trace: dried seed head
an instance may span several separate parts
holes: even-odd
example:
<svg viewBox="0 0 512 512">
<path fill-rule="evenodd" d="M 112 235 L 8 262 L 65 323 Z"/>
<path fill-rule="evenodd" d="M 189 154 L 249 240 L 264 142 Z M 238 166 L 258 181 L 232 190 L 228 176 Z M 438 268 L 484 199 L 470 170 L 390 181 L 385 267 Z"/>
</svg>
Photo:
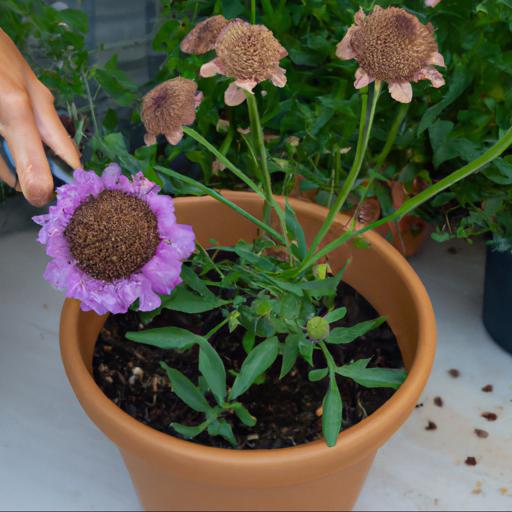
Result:
<svg viewBox="0 0 512 512">
<path fill-rule="evenodd" d="M 423 25 L 415 16 L 400 8 L 391 7 L 386 9 L 377 8 L 369 15 L 361 19 L 360 23 L 351 36 L 350 45 L 362 69 L 372 78 L 389 82 L 408 82 L 417 79 L 416 73 L 431 64 L 433 56 L 437 51 L 437 46 L 431 25 Z"/>
<path fill-rule="evenodd" d="M 180 45 L 181 50 L 185 53 L 200 55 L 204 54 L 214 49 L 217 38 L 229 21 L 220 15 L 217 15 L 206 19 L 195 26 L 183 40 Z"/>
<path fill-rule="evenodd" d="M 159 134 L 165 134 L 171 143 L 177 143 L 182 138 L 182 125 L 189 125 L 194 123 L 198 97 L 197 92 L 197 85 L 193 80 L 177 77 L 160 84 L 146 94 L 142 101 L 141 118 L 148 134 L 147 143 L 154 143 L 154 138 Z"/>
<path fill-rule="evenodd" d="M 64 233 L 69 243 L 70 251 L 77 263 L 78 268 L 93 278 L 108 282 L 128 277 L 137 271 L 153 257 L 160 242 L 155 214 L 143 200 L 116 190 L 105 190 L 96 197 L 92 197 L 76 209 Z"/>
<path fill-rule="evenodd" d="M 288 54 L 280 44 L 269 29 L 262 25 L 254 25 L 238 20 L 228 24 L 223 30 L 216 42 L 215 48 L 218 61 L 224 75 L 240 80 L 247 80 L 260 82 L 273 76 L 279 65 L 279 60 Z"/>
</svg>

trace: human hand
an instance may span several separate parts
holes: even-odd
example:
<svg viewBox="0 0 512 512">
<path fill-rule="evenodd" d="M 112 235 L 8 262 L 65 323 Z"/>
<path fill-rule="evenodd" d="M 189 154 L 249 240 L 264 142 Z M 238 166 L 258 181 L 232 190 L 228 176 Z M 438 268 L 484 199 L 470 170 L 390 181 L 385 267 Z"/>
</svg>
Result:
<svg viewBox="0 0 512 512">
<path fill-rule="evenodd" d="M 37 78 L 30 67 L 12 41 L 2 29 L 0 29 L 0 133 L 6 140 L 15 162 L 19 183 L 9 170 L 5 162 L 0 157 L 0 179 L 21 191 L 29 202 L 36 206 L 42 206 L 49 201 L 53 193 L 53 181 L 47 158 L 44 151 L 43 142 L 47 145 L 61 158 L 73 168 L 80 167 L 80 155 L 73 141 L 62 124 L 54 107 L 52 94 Z"/>
</svg>

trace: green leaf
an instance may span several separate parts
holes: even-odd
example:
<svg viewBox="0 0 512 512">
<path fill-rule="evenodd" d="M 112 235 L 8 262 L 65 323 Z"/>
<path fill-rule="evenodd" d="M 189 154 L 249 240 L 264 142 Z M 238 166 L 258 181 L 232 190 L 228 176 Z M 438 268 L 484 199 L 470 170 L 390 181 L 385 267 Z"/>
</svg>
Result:
<svg viewBox="0 0 512 512">
<path fill-rule="evenodd" d="M 221 299 L 212 294 L 203 296 L 193 293 L 180 284 L 172 293 L 169 297 L 163 299 L 161 308 L 193 314 L 201 313 L 215 309 L 229 303 L 230 302 Z"/>
<path fill-rule="evenodd" d="M 312 382 L 320 381 L 321 380 L 325 378 L 328 374 L 329 373 L 328 368 L 325 368 L 321 369 L 315 369 L 310 371 L 308 375 L 308 379 Z"/>
<path fill-rule="evenodd" d="M 342 319 L 346 316 L 347 311 L 347 307 L 341 307 L 336 309 L 335 309 L 326 314 L 324 317 L 327 322 L 332 323 L 338 321 Z"/>
<path fill-rule="evenodd" d="M 379 317 L 376 319 L 362 322 L 350 327 L 339 327 L 332 330 L 330 335 L 326 340 L 327 343 L 336 344 L 348 344 L 384 323 L 387 319 L 384 317 Z"/>
<path fill-rule="evenodd" d="M 199 358 L 199 370 L 206 380 L 219 406 L 223 404 L 226 396 L 226 371 L 222 360 L 217 352 L 209 342 L 205 338 L 198 344 L 200 345 Z"/>
<path fill-rule="evenodd" d="M 238 443 L 234 435 L 232 430 L 231 425 L 222 419 L 218 419 L 220 420 L 215 420 L 209 425 L 208 429 L 208 433 L 213 436 L 217 435 L 221 436 L 225 439 L 233 445 L 231 446 L 237 447 Z"/>
<path fill-rule="evenodd" d="M 243 347 L 246 353 L 249 354 L 253 348 L 255 344 L 255 335 L 254 331 L 253 331 L 247 330 L 249 331 L 246 331 L 243 337 L 242 342 Z"/>
<path fill-rule="evenodd" d="M 171 384 L 173 392 L 185 403 L 195 411 L 206 413 L 212 409 L 205 398 L 197 387 L 193 384 L 191 380 L 179 371 L 168 366 L 165 362 L 161 362 L 160 365 L 166 372 Z"/>
<path fill-rule="evenodd" d="M 132 341 L 160 348 L 165 350 L 170 349 L 186 350 L 190 348 L 195 344 L 200 342 L 203 338 L 185 329 L 176 327 L 161 327 L 140 331 L 126 332 L 126 338 Z"/>
<path fill-rule="evenodd" d="M 286 201 L 285 206 L 285 220 L 287 229 L 292 237 L 292 241 L 293 240 L 297 242 L 297 256 L 302 260 L 305 256 L 307 252 L 307 245 L 305 236 L 304 231 L 301 225 L 296 216 L 295 212 L 287 199 Z"/>
<path fill-rule="evenodd" d="M 330 374 L 329 386 L 323 401 L 322 426 L 322 431 L 326 442 L 329 447 L 335 446 L 342 424 L 342 416 L 343 406 L 341 397 L 334 374 Z"/>
<path fill-rule="evenodd" d="M 299 342 L 304 336 L 301 334 L 289 334 L 285 339 L 283 352 L 282 359 L 282 364 L 279 379 L 284 378 L 294 366 L 299 353 Z"/>
<path fill-rule="evenodd" d="M 376 368 L 367 368 L 370 359 L 361 359 L 337 368 L 336 371 L 339 375 L 352 379 L 359 385 L 369 388 L 390 388 L 397 389 L 403 383 L 407 376 L 406 370 L 400 369 Z"/>
<path fill-rule="evenodd" d="M 256 346 L 249 354 L 244 361 L 241 367 L 240 372 L 236 378 L 229 396 L 234 399 L 242 394 L 253 384 L 257 377 L 264 373 L 274 362 L 277 357 L 279 350 L 279 343 L 277 337 L 274 336 L 265 340 Z"/>
<path fill-rule="evenodd" d="M 249 411 L 239 402 L 234 402 L 232 405 L 234 411 L 237 417 L 246 425 L 250 427 L 255 426 L 257 421 L 255 417 L 251 415 Z"/>
<path fill-rule="evenodd" d="M 313 354 L 315 345 L 310 341 L 303 335 L 302 335 L 299 341 L 299 351 L 303 359 L 311 366 L 313 366 Z"/>
<path fill-rule="evenodd" d="M 205 430 L 208 426 L 208 422 L 206 421 L 196 426 L 188 426 L 178 423 L 171 422 L 170 427 L 174 429 L 174 430 L 188 439 L 194 438 Z"/>
<path fill-rule="evenodd" d="M 418 134 L 421 134 L 432 125 L 441 113 L 463 93 L 470 83 L 470 77 L 465 69 L 463 64 L 458 64 L 449 82 L 449 89 L 440 102 L 428 109 L 424 114 L 420 122 L 418 129 Z"/>
</svg>

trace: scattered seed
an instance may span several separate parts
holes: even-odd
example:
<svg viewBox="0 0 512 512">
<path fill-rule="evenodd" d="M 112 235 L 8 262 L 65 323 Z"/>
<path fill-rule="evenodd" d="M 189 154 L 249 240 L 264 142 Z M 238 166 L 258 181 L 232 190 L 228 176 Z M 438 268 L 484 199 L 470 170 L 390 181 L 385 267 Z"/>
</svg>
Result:
<svg viewBox="0 0 512 512">
<path fill-rule="evenodd" d="M 437 425 L 433 422 L 432 421 L 428 421 L 428 423 L 426 427 L 425 426 L 425 430 L 430 431 L 436 430 L 437 429 Z"/>
<path fill-rule="evenodd" d="M 443 407 L 444 403 L 441 397 L 437 396 L 434 399 L 434 404 L 439 407 Z"/>
<path fill-rule="evenodd" d="M 132 371 L 133 376 L 134 376 L 142 380 L 144 375 L 144 373 L 143 369 L 137 366 L 133 368 Z"/>
<path fill-rule="evenodd" d="M 476 428 L 475 430 L 474 428 L 474 433 L 480 438 L 487 438 L 489 435 L 490 434 L 486 431 L 485 430 Z"/>
<path fill-rule="evenodd" d="M 497 416 L 495 413 L 489 412 L 485 412 L 480 415 L 488 421 L 495 421 L 497 420 Z"/>
<path fill-rule="evenodd" d="M 457 369 L 450 369 L 448 372 L 450 376 L 454 378 L 458 378 L 460 375 L 460 371 Z"/>
<path fill-rule="evenodd" d="M 321 406 L 316 409 L 315 413 L 317 417 L 321 417 L 323 414 L 323 407 Z"/>
<path fill-rule="evenodd" d="M 417 404 L 416 404 L 415 408 L 420 408 L 424 406 L 424 405 L 423 403 L 419 403 Z"/>
<path fill-rule="evenodd" d="M 482 386 L 482 391 L 488 393 L 492 392 L 493 390 L 493 386 L 490 384 L 488 384 L 483 387 Z"/>
<path fill-rule="evenodd" d="M 259 435 L 257 434 L 252 434 L 248 435 L 246 439 L 248 440 L 246 441 L 252 441 L 257 440 L 259 439 Z"/>
<path fill-rule="evenodd" d="M 112 350 L 112 346 L 108 345 L 103 345 L 103 350 L 106 352 L 111 352 Z"/>
<path fill-rule="evenodd" d="M 471 466 L 476 466 L 477 464 L 476 458 L 472 456 L 470 456 L 466 458 L 465 463 L 466 465 Z"/>
</svg>

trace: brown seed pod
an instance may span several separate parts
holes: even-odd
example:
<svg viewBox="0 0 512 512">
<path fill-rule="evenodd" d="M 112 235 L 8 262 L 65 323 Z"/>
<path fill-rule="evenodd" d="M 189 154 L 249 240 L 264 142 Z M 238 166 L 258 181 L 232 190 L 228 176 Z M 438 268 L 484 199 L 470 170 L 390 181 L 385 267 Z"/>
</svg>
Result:
<svg viewBox="0 0 512 512">
<path fill-rule="evenodd" d="M 193 80 L 177 77 L 160 84 L 145 95 L 142 102 L 141 118 L 147 132 L 145 140 L 148 145 L 156 142 L 156 136 L 163 133 L 171 144 L 177 144 L 183 136 L 182 127 L 193 123 L 195 119 L 197 103 L 198 102 L 197 85 Z"/>
<path fill-rule="evenodd" d="M 387 9 L 376 9 L 362 21 L 359 30 L 355 31 L 351 41 L 351 45 L 362 68 L 375 79 L 391 82 L 405 82 L 414 80 L 415 74 L 430 63 L 430 59 L 437 50 L 437 44 L 433 35 L 433 29 L 431 25 L 423 25 L 415 16 L 400 8 L 391 7 Z"/>
<path fill-rule="evenodd" d="M 190 54 L 201 55 L 207 53 L 215 48 L 215 44 L 219 35 L 224 28 L 230 21 L 225 18 L 221 15 L 217 15 L 208 18 L 196 25 L 182 41 L 179 48 L 185 53 Z"/>
<path fill-rule="evenodd" d="M 279 66 L 279 60 L 288 54 L 269 29 L 263 25 L 253 25 L 241 20 L 236 20 L 225 27 L 217 40 L 215 48 L 219 65 L 224 75 L 240 80 L 252 80 L 258 82 L 271 78 Z"/>
</svg>

